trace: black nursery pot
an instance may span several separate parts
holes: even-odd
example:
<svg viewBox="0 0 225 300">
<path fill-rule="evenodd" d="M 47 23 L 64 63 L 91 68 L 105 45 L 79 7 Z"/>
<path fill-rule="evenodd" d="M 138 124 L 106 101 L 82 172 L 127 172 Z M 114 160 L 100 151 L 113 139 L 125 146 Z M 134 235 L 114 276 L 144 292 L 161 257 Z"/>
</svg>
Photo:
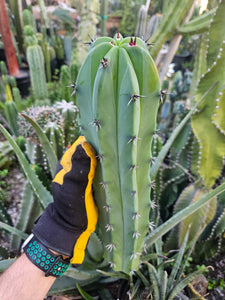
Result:
<svg viewBox="0 0 225 300">
<path fill-rule="evenodd" d="M 184 53 L 186 54 L 179 54 L 178 56 L 178 54 L 174 56 L 174 58 L 172 62 L 175 64 L 175 68 L 174 69 L 175 71 L 182 70 L 182 64 L 186 62 L 190 62 L 192 58 L 192 54 L 189 52 Z"/>
<path fill-rule="evenodd" d="M 52 59 L 50 63 L 51 63 L 51 74 L 53 77 L 56 73 L 56 71 L 57 69 L 60 73 L 61 66 L 65 64 L 65 60 L 64 59 L 60 59 L 54 58 L 56 59 Z M 59 74 L 58 75 L 59 77 Z"/>
<path fill-rule="evenodd" d="M 29 71 L 28 68 L 22 68 L 19 76 L 15 78 L 17 83 L 17 86 L 20 91 L 22 97 L 24 97 L 28 96 L 30 92 L 30 88 L 31 84 Z"/>
<path fill-rule="evenodd" d="M 0 48 L 0 61 L 2 61 L 6 62 L 6 58 L 4 50 L 4 48 Z"/>
</svg>

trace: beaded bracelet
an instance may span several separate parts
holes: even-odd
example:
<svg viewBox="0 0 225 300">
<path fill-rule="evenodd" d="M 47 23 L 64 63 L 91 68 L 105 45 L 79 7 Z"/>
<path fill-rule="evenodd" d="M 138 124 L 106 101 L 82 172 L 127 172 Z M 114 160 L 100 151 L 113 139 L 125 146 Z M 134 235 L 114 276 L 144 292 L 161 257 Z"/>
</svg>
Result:
<svg viewBox="0 0 225 300">
<path fill-rule="evenodd" d="M 53 253 L 47 248 L 32 234 L 24 243 L 23 248 L 24 253 L 25 253 L 29 260 L 45 273 L 45 276 L 50 276 L 59 277 L 63 275 L 66 271 L 68 268 L 70 264 L 70 259 L 68 259 L 64 260 L 61 255 L 57 255 Z"/>
</svg>

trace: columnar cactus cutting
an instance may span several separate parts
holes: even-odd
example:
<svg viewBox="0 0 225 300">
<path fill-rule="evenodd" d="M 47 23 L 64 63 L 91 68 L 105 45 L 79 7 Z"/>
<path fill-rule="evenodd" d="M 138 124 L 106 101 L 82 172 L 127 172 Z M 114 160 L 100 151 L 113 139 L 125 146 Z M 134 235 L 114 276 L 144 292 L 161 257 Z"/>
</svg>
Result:
<svg viewBox="0 0 225 300">
<path fill-rule="evenodd" d="M 138 268 L 140 256 L 143 251 L 145 237 L 149 229 L 150 195 L 151 184 L 150 173 L 152 137 L 156 129 L 156 118 L 160 96 L 160 84 L 157 70 L 144 42 L 138 38 L 124 38 L 119 34 L 114 38 L 102 37 L 93 42 L 89 53 L 78 75 L 76 86 L 77 103 L 80 110 L 80 124 L 82 133 L 95 148 L 98 154 L 101 171 L 97 176 L 94 187 L 95 196 L 99 209 L 99 219 L 100 228 L 108 255 L 114 270 L 127 273 Z"/>
</svg>

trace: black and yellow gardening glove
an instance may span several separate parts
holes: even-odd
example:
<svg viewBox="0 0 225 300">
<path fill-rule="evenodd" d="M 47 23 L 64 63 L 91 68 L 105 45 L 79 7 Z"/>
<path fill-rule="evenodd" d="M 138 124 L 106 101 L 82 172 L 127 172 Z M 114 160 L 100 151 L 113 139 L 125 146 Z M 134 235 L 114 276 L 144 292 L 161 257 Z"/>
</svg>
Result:
<svg viewBox="0 0 225 300">
<path fill-rule="evenodd" d="M 82 135 L 64 154 L 56 169 L 56 173 L 52 183 L 53 196 L 54 202 L 49 205 L 38 220 L 34 227 L 33 232 L 39 241 L 48 248 L 58 253 L 72 257 L 70 261 L 73 264 L 81 264 L 83 261 L 88 240 L 91 234 L 95 229 L 98 216 L 97 208 L 94 202 L 92 191 L 92 184 L 95 172 L 96 164 L 97 164 L 95 151 Z"/>
</svg>

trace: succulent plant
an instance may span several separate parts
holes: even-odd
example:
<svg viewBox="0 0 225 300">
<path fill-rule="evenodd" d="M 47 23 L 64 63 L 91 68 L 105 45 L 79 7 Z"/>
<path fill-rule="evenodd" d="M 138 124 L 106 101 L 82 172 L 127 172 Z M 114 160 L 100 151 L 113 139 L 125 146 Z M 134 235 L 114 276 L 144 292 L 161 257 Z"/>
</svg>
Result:
<svg viewBox="0 0 225 300">
<path fill-rule="evenodd" d="M 98 39 L 91 44 L 91 49 L 78 75 L 76 84 L 77 88 L 76 96 L 79 109 L 81 132 L 94 147 L 98 153 L 99 161 L 99 168 L 94 187 L 95 194 L 100 212 L 100 227 L 111 264 L 115 270 L 127 273 L 138 268 L 140 256 L 144 247 L 144 239 L 149 230 L 150 196 L 151 185 L 150 174 L 150 166 L 152 157 L 151 150 L 152 139 L 156 129 L 156 116 L 159 104 L 160 94 L 160 84 L 157 70 L 144 41 L 138 38 L 123 38 L 119 33 L 114 39 L 106 37 Z"/>
<path fill-rule="evenodd" d="M 215 180 L 219 177 L 223 166 L 223 159 L 225 155 L 225 138 L 221 122 L 224 108 L 223 93 L 224 93 L 225 69 L 224 59 L 225 55 L 225 35 L 222 29 L 225 23 L 224 17 L 225 1 L 220 1 L 208 30 L 208 34 L 205 37 L 205 42 L 201 44 L 201 51 L 205 56 L 198 60 L 197 71 L 193 73 L 199 75 L 194 77 L 197 82 L 195 92 L 195 101 L 198 101 L 209 87 L 216 83 L 214 90 L 206 96 L 204 102 L 199 107 L 192 119 L 192 127 L 193 131 L 196 136 L 199 148 L 197 166 L 198 174 L 207 188 L 211 188 L 215 184 Z"/>
<path fill-rule="evenodd" d="M 79 134 L 79 128 L 77 120 L 77 116 L 79 111 L 78 107 L 72 102 L 68 102 L 63 99 L 64 100 L 55 103 L 54 106 L 60 113 L 62 116 L 64 120 L 64 128 L 65 144 L 66 146 L 73 143 L 77 138 Z"/>
<path fill-rule="evenodd" d="M 60 158 L 65 148 L 64 143 L 64 122 L 63 118 L 60 113 L 56 108 L 48 106 L 38 106 L 34 107 L 31 107 L 22 112 L 27 115 L 37 122 L 46 134 L 51 144 L 53 145 L 56 155 Z M 46 163 L 46 159 L 43 153 L 43 151 L 40 145 L 36 134 L 31 124 L 26 121 L 23 116 L 19 116 L 18 120 L 19 130 L 20 135 L 24 136 L 27 140 L 27 154 L 30 160 L 34 163 L 38 163 L 42 165 L 47 169 Z"/>
</svg>

